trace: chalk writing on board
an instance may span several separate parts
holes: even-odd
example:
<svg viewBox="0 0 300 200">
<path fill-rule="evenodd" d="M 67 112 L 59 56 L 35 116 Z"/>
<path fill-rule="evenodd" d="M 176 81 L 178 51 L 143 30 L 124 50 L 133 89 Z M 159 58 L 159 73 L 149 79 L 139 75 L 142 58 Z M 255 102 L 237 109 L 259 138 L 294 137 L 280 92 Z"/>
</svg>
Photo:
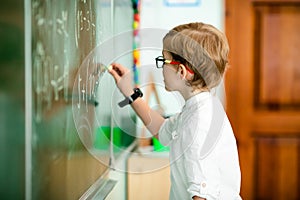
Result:
<svg viewBox="0 0 300 200">
<path fill-rule="evenodd" d="M 85 109 L 87 113 L 88 111 L 88 106 L 91 104 L 97 105 L 96 98 L 97 91 L 99 84 L 99 80 L 100 78 L 103 74 L 105 70 L 105 67 L 97 62 L 94 58 L 89 58 L 84 61 L 80 69 L 79 70 L 75 83 L 77 89 L 76 93 L 78 94 L 77 101 L 77 107 L 79 110 L 83 104 Z"/>
<path fill-rule="evenodd" d="M 64 81 L 68 80 L 68 75 L 69 77 L 68 71 L 65 70 L 61 73 L 59 69 L 61 68 L 59 65 L 55 64 L 50 56 L 45 54 L 44 46 L 41 41 L 37 41 L 34 59 L 33 72 L 34 70 L 34 89 L 37 96 L 37 106 L 36 111 L 37 111 L 36 115 L 38 120 L 42 119 L 41 118 L 43 108 L 42 106 L 45 101 L 46 103 L 46 108 L 49 109 L 51 108 L 53 95 L 54 95 L 54 100 L 57 101 L 59 100 L 59 92 L 65 88 L 68 88 L 68 84 Z"/>
<path fill-rule="evenodd" d="M 79 48 L 79 40 L 82 39 L 92 44 L 96 36 L 95 13 L 93 1 L 79 0 L 70 6 L 65 2 L 61 1 L 57 1 L 54 10 L 54 3 L 50 0 L 32 0 L 33 28 L 33 63 L 34 83 L 33 85 L 36 97 L 36 117 L 39 122 L 45 109 L 51 109 L 54 101 L 60 101 L 63 96 L 65 102 L 68 102 L 71 98 L 69 94 L 72 83 L 70 72 L 74 73 L 79 66 L 78 62 L 74 61 L 74 59 L 81 61 L 76 57 L 76 53 L 82 52 Z M 99 83 L 98 78 L 99 73 L 86 73 L 79 78 L 80 90 L 78 94 L 78 100 L 83 101 L 85 105 L 93 102 L 96 97 L 96 90 Z M 91 67 L 88 67 L 87 70 L 92 69 L 95 62 L 91 60 Z M 48 11 L 50 7 L 51 12 Z"/>
<path fill-rule="evenodd" d="M 76 14 L 76 19 L 77 23 L 76 24 L 76 30 L 75 28 L 76 33 L 75 37 L 76 47 L 78 47 L 78 40 L 80 39 L 81 31 L 91 31 L 92 35 L 95 35 L 96 30 L 96 26 L 94 22 L 93 21 L 93 12 L 92 12 L 88 9 L 89 10 L 79 9 Z M 85 0 L 84 3 L 86 3 Z"/>
<path fill-rule="evenodd" d="M 68 37 L 69 35 L 66 29 L 68 16 L 68 12 L 66 11 L 62 11 L 61 16 L 62 14 L 61 18 L 57 18 L 56 20 L 57 26 L 56 24 L 57 28 L 57 32 L 61 35 L 65 35 L 64 36 Z"/>
<path fill-rule="evenodd" d="M 64 9 L 60 10 L 54 10 L 50 16 L 46 9 L 45 5 L 49 5 L 50 1 L 46 1 L 42 2 L 38 1 L 33 1 L 32 4 L 33 21 L 32 30 L 34 39 L 33 44 L 33 85 L 36 97 L 35 117 L 37 121 L 41 121 L 43 112 L 51 109 L 53 102 L 51 101 L 57 101 L 60 99 L 59 92 L 63 90 L 67 93 L 69 85 L 69 64 L 67 59 L 64 59 L 64 55 L 68 55 L 68 48 L 64 47 L 68 45 L 58 41 L 65 41 L 65 39 L 69 37 L 68 28 L 68 11 Z M 57 49 L 53 42 L 58 42 Z M 65 98 L 66 102 L 69 99 Z"/>
</svg>

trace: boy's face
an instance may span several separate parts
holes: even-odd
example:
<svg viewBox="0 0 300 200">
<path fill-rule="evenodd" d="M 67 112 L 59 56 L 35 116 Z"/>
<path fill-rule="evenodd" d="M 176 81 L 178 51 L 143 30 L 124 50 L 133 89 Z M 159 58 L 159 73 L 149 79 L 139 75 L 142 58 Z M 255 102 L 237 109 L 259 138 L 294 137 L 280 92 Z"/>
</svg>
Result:
<svg viewBox="0 0 300 200">
<path fill-rule="evenodd" d="M 178 66 L 176 65 L 169 64 L 165 63 L 163 69 L 163 74 L 165 86 L 165 89 L 168 91 L 177 91 L 178 89 L 179 83 L 181 83 L 179 73 L 178 75 L 177 70 Z M 164 50 L 162 53 L 164 58 L 168 60 L 172 60 L 173 59 L 170 53 L 169 52 Z"/>
</svg>

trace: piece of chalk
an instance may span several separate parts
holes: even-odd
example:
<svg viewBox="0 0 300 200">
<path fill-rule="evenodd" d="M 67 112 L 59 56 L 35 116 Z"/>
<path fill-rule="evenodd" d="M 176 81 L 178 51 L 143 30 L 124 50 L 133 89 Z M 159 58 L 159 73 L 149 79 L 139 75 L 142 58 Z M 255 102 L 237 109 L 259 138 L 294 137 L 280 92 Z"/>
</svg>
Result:
<svg viewBox="0 0 300 200">
<path fill-rule="evenodd" d="M 110 65 L 106 67 L 108 71 L 112 70 L 113 66 L 111 65 Z"/>
</svg>

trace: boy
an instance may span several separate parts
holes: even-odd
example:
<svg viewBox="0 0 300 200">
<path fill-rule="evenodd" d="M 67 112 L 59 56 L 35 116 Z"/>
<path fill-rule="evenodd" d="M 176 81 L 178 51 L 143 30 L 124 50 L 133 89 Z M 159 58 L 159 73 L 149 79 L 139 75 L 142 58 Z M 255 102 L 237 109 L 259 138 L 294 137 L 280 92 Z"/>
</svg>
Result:
<svg viewBox="0 0 300 200">
<path fill-rule="evenodd" d="M 126 98 L 122 105 L 129 103 L 148 129 L 162 144 L 170 146 L 171 189 L 170 194 L 170 200 L 183 200 L 187 199 L 202 200 L 222 199 L 229 200 L 241 199 L 239 195 L 241 175 L 235 138 L 229 121 L 218 99 L 210 94 L 210 90 L 219 84 L 226 68 L 229 49 L 225 35 L 211 25 L 200 23 L 190 23 L 177 26 L 168 32 L 163 40 L 163 55 L 156 58 L 156 64 L 158 68 L 162 68 L 166 91 L 178 91 L 186 101 L 181 113 L 166 119 L 153 110 L 141 99 L 142 93 L 137 89 L 132 90 L 130 70 L 119 64 L 113 63 L 109 71 L 114 78 L 118 87 Z"/>
</svg>

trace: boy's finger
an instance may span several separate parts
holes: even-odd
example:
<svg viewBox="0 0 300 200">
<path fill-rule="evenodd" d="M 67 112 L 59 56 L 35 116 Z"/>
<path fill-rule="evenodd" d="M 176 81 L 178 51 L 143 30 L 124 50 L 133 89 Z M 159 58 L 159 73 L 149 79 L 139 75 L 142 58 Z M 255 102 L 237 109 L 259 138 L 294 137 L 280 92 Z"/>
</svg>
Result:
<svg viewBox="0 0 300 200">
<path fill-rule="evenodd" d="M 116 84 L 120 79 L 121 78 L 120 75 L 117 73 L 118 72 L 113 69 L 107 71 L 112 75 L 115 80 Z"/>
<path fill-rule="evenodd" d="M 117 72 L 119 76 L 123 76 L 128 71 L 127 68 L 123 67 L 121 64 L 115 63 L 110 64 L 112 65 L 112 69 L 116 71 Z"/>
</svg>

